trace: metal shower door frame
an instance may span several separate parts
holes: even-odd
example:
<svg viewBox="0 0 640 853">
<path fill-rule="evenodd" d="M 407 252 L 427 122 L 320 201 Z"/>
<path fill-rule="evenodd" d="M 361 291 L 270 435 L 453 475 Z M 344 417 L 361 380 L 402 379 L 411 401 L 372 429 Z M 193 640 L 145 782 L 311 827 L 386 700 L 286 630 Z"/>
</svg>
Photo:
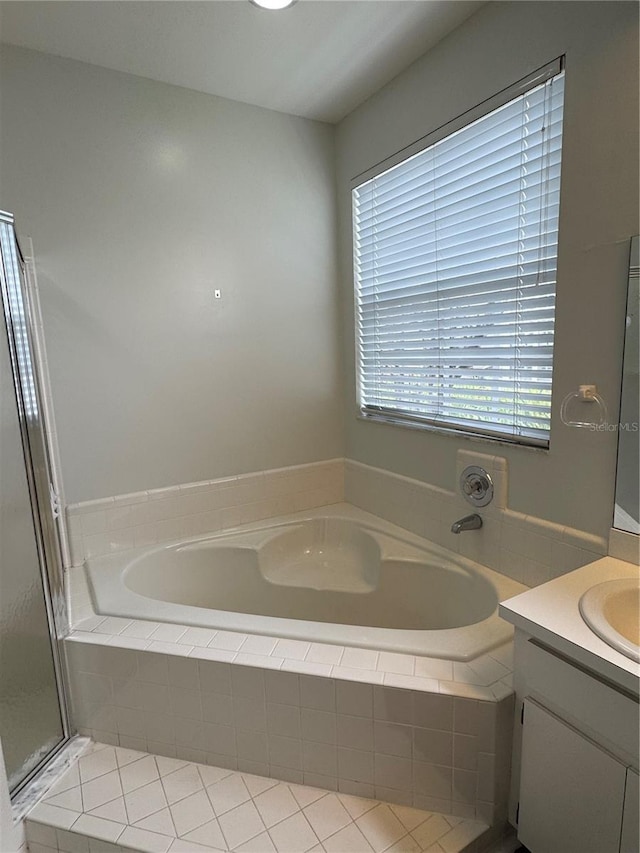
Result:
<svg viewBox="0 0 640 853">
<path fill-rule="evenodd" d="M 11 793 L 13 797 L 27 785 L 53 756 L 67 744 L 72 734 L 61 643 L 67 629 L 67 618 L 60 544 L 51 501 L 52 469 L 43 414 L 41 381 L 39 375 L 34 338 L 33 310 L 26 285 L 26 267 L 15 233 L 13 215 L 0 210 L 0 223 L 8 226 L 13 242 L 13 247 L 6 246 L 0 238 L 0 292 L 17 404 L 26 475 L 33 519 L 36 544 L 42 580 L 62 726 L 62 737 L 60 742 L 19 784 Z"/>
</svg>

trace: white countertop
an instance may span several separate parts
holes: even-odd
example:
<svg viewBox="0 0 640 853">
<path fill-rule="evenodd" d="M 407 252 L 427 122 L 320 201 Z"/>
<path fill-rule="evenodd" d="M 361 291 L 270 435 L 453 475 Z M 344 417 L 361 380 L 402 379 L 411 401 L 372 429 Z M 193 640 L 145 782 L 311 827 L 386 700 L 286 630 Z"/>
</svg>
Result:
<svg viewBox="0 0 640 853">
<path fill-rule="evenodd" d="M 640 683 L 640 665 L 611 647 L 596 635 L 583 620 L 579 610 L 579 600 L 583 593 L 596 584 L 609 580 L 639 576 L 640 570 L 639 566 L 611 557 L 605 557 L 560 577 L 511 598 L 500 605 L 499 612 L 504 619 L 568 657 L 638 695 Z"/>
</svg>

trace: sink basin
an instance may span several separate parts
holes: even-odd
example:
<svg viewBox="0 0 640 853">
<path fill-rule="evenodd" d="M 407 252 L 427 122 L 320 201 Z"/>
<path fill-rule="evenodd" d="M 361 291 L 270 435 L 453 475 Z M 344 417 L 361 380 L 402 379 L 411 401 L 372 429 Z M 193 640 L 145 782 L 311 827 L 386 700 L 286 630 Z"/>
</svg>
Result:
<svg viewBox="0 0 640 853">
<path fill-rule="evenodd" d="M 582 617 L 590 628 L 595 633 L 610 646 L 633 660 L 640 662 L 640 577 L 630 577 L 602 582 L 587 590 L 580 599 L 579 606 Z"/>
</svg>

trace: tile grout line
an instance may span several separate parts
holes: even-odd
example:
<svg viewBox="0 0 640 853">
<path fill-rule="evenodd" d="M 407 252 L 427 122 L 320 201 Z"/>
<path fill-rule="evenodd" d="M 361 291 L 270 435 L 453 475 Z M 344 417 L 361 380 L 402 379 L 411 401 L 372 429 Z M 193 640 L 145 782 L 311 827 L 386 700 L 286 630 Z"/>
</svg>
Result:
<svg viewBox="0 0 640 853">
<path fill-rule="evenodd" d="M 231 849 L 228 842 L 225 834 L 223 828 L 220 823 L 220 817 L 228 812 L 225 812 L 218 814 L 211 799 L 208 788 L 204 783 L 204 779 L 200 770 L 198 768 L 198 774 L 200 778 L 203 783 L 203 789 L 210 805 L 217 825 L 225 841 L 227 848 Z M 226 776 L 218 781 L 222 781 L 230 777 Z M 202 826 L 211 821 L 204 821 L 206 822 L 200 826 Z M 190 831 L 193 831 L 201 827 L 197 827 Z M 250 793 L 247 788 L 247 792 L 251 798 Z M 227 811 L 232 811 L 235 806 Z"/>
</svg>

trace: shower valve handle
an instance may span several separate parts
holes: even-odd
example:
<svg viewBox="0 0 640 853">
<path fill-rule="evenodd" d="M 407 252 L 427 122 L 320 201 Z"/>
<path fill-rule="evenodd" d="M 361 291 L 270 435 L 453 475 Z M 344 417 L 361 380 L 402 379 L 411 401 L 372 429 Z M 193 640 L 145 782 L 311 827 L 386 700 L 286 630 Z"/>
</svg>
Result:
<svg viewBox="0 0 640 853">
<path fill-rule="evenodd" d="M 465 468 L 460 477 L 459 483 L 461 492 L 467 501 L 478 507 L 486 506 L 493 499 L 493 482 L 491 476 L 482 467 L 473 465 Z"/>
<path fill-rule="evenodd" d="M 463 483 L 463 489 L 465 494 L 470 496 L 474 494 L 480 494 L 484 491 L 485 485 L 480 477 L 471 477 Z"/>
</svg>

